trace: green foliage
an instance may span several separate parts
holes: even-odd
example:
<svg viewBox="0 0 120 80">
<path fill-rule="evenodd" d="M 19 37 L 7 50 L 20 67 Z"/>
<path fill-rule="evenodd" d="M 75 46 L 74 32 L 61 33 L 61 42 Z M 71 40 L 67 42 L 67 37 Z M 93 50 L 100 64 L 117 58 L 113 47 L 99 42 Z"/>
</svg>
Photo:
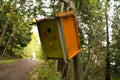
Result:
<svg viewBox="0 0 120 80">
<path fill-rule="evenodd" d="M 35 54 L 36 58 L 41 58 L 42 48 L 41 50 L 41 45 L 42 44 L 38 43 L 39 37 L 38 33 L 36 33 L 34 32 L 32 36 L 32 40 L 31 41 L 28 45 L 28 46 L 24 48 L 23 53 L 24 57 L 29 57 L 33 58 L 33 54 Z"/>
<path fill-rule="evenodd" d="M 27 9 L 25 8 L 29 6 L 24 6 L 24 3 L 17 1 L 18 0 L 12 1 L 11 0 L 5 1 L 3 0 L 3 3 L 0 4 L 1 8 L 0 11 L 1 9 L 0 18 L 0 40 L 1 54 L 6 53 L 8 55 L 12 55 L 10 56 L 16 55 L 13 53 L 17 53 L 13 51 L 22 50 L 25 46 L 26 48 L 27 44 L 31 41 L 31 34 L 32 36 L 31 30 L 31 26 L 29 26 L 32 17 L 27 18 L 29 13 L 30 14 L 31 14 L 30 12 L 26 12 Z M 4 51 L 5 48 L 5 52 L 1 52 L 3 51 Z M 6 45 L 7 44 L 9 45 Z"/>
<path fill-rule="evenodd" d="M 29 80 L 61 80 L 61 76 L 59 72 L 56 72 L 55 65 L 55 61 L 50 61 L 52 60 L 45 62 L 41 62 L 38 67 L 33 69 L 30 73 L 29 76 Z"/>
</svg>

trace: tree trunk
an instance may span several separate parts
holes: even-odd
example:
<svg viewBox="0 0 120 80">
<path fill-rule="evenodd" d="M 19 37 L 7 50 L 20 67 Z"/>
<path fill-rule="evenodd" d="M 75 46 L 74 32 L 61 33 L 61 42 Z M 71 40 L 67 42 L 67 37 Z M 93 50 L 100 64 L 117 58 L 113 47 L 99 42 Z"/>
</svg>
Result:
<svg viewBox="0 0 120 80">
<path fill-rule="evenodd" d="M 15 32 L 11 33 L 11 34 L 8 40 L 7 44 L 6 44 L 2 54 L 1 57 L 2 58 L 5 53 L 6 50 L 9 45 L 10 41 L 11 42 L 13 35 L 14 37 Z"/>
<path fill-rule="evenodd" d="M 110 67 L 111 69 L 110 64 L 110 47 L 109 36 L 109 32 L 108 19 L 108 13 L 107 15 L 108 7 L 107 9 L 108 5 L 108 0 L 106 2 L 105 9 L 106 7 L 105 11 L 106 25 L 106 35 L 107 33 L 106 37 L 107 45 L 107 49 L 106 62 L 106 75 L 105 80 L 111 80 L 110 75 L 111 71 L 110 73 Z"/>
<path fill-rule="evenodd" d="M 5 26 L 4 24 L 3 29 L 0 39 L 0 46 L 1 44 L 2 40 L 6 32 L 8 23 L 11 17 L 12 13 L 11 11 L 11 13 L 7 20 Z"/>
</svg>

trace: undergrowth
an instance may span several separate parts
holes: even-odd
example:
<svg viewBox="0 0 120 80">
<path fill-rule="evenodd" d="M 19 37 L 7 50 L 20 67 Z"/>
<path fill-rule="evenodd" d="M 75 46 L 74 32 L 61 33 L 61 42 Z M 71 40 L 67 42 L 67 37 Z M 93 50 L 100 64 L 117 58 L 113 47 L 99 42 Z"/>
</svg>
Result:
<svg viewBox="0 0 120 80">
<path fill-rule="evenodd" d="M 41 63 L 29 73 L 29 77 L 28 80 L 61 80 L 61 74 L 58 72 L 56 72 L 55 63 L 55 61 L 51 60 L 50 61 L 44 62 L 44 61 Z"/>
<path fill-rule="evenodd" d="M 3 64 L 12 63 L 18 60 L 16 59 L 0 59 L 0 64 Z"/>
</svg>

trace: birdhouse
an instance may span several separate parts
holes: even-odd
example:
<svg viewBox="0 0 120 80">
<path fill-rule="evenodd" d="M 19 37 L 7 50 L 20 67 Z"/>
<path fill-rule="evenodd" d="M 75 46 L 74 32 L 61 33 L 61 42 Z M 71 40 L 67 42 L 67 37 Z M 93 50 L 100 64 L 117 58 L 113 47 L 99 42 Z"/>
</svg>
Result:
<svg viewBox="0 0 120 80">
<path fill-rule="evenodd" d="M 78 34 L 78 29 L 77 25 L 76 18 L 73 11 L 67 11 L 69 12 L 60 13 L 55 17 L 57 18 L 51 19 L 45 19 L 39 20 L 37 21 L 37 25 L 39 33 L 40 38 L 43 51 L 44 55 L 45 55 L 46 59 L 64 59 L 65 61 L 69 60 L 79 53 L 80 53 L 82 49 L 80 45 L 80 42 Z"/>
</svg>

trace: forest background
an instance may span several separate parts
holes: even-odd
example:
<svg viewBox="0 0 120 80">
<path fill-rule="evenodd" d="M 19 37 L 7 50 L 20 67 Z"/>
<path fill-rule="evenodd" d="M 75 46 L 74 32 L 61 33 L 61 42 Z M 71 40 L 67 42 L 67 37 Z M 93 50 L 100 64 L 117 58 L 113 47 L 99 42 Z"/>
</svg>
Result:
<svg viewBox="0 0 120 80">
<path fill-rule="evenodd" d="M 104 80 L 108 75 L 113 80 L 120 80 L 120 1 L 118 0 L 77 0 L 73 1 L 75 5 L 75 10 L 78 22 L 79 28 L 79 34 L 83 50 L 80 54 L 81 61 L 81 65 L 82 71 L 81 69 L 82 80 Z M 41 46 L 38 42 L 38 34 L 34 33 L 31 31 L 34 26 L 30 26 L 31 23 L 35 21 L 35 19 L 49 17 L 53 17 L 58 13 L 61 11 L 61 3 L 63 3 L 59 0 L 1 0 L 0 3 L 0 52 L 1 58 L 9 58 L 32 57 L 34 52 L 38 58 L 42 55 L 39 53 L 42 53 Z M 111 79 L 107 79 L 105 80 L 109 80 Z"/>
</svg>

